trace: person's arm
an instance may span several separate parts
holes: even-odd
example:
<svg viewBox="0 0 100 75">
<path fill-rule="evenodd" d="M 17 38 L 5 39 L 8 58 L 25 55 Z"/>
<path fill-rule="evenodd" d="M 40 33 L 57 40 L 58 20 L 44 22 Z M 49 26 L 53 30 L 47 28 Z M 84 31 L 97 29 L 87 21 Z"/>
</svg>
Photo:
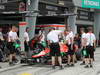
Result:
<svg viewBox="0 0 100 75">
<path fill-rule="evenodd" d="M 71 48 L 73 51 L 74 39 L 73 37 L 72 37 L 70 38 L 71 42 Z"/>
<path fill-rule="evenodd" d="M 81 40 L 81 44 L 82 48 L 85 47 L 86 47 L 86 38 L 82 38 Z"/>
<path fill-rule="evenodd" d="M 28 37 L 28 36 L 25 32 L 24 35 L 24 40 L 27 44 L 27 46 L 29 41 L 27 41 Z"/>
<path fill-rule="evenodd" d="M 8 36 L 8 41 L 10 42 L 14 42 L 14 41 L 11 35 Z"/>
<path fill-rule="evenodd" d="M 94 48 L 96 48 L 96 40 L 94 40 Z"/>
<path fill-rule="evenodd" d="M 94 47 L 95 49 L 96 47 L 96 38 L 94 34 L 94 41 L 93 39 Z"/>
<path fill-rule="evenodd" d="M 49 37 L 50 39 L 49 34 L 48 32 L 47 37 L 47 43 L 49 47 L 50 44 L 51 43 Z"/>
<path fill-rule="evenodd" d="M 71 44 L 71 49 L 73 50 L 74 38 L 74 34 L 72 34 L 74 33 L 70 34 L 70 38 Z"/>
</svg>

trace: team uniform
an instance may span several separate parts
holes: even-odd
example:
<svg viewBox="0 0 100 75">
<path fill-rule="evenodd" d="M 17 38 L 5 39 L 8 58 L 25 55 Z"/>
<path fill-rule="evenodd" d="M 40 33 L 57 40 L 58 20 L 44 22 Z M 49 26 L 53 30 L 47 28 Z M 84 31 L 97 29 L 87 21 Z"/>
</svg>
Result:
<svg viewBox="0 0 100 75">
<path fill-rule="evenodd" d="M 84 33 L 81 35 L 81 39 L 82 51 L 82 55 L 84 55 L 83 52 L 85 48 L 86 44 L 86 33 Z"/>
<path fill-rule="evenodd" d="M 28 46 L 29 40 L 29 36 L 27 32 L 25 32 L 24 35 L 24 46 L 26 53 L 29 49 L 29 44 Z"/>
<path fill-rule="evenodd" d="M 11 55 L 12 54 L 16 52 L 16 50 L 14 44 L 17 39 L 17 37 L 18 37 L 16 32 L 14 32 L 10 31 L 8 34 L 8 41 L 9 45 L 8 46 L 10 50 Z"/>
<path fill-rule="evenodd" d="M 43 50 L 44 48 L 45 50 L 46 45 L 45 36 L 45 32 L 44 31 L 40 31 L 39 34 L 39 44 Z"/>
<path fill-rule="evenodd" d="M 74 36 L 74 35 L 72 31 L 67 35 L 65 41 L 66 39 L 67 43 L 66 45 L 68 46 L 68 55 L 74 55 L 75 51 L 76 50 L 72 50 L 75 49 L 74 43 L 73 45 L 73 49 L 71 48 L 72 42 L 71 37 L 73 40 Z"/>
<path fill-rule="evenodd" d="M 86 40 L 86 33 L 83 33 L 81 36 L 81 40 L 82 46 L 85 46 L 85 41 L 83 40 Z"/>
<path fill-rule="evenodd" d="M 59 39 L 58 35 L 63 31 L 58 30 L 54 30 L 50 32 L 49 32 L 47 36 L 47 40 L 50 41 L 50 55 L 53 56 L 61 56 L 60 51 Z"/>
<path fill-rule="evenodd" d="M 87 43 L 86 44 L 86 48 L 87 54 L 86 58 L 90 58 L 88 57 L 93 58 L 94 58 L 94 42 L 96 39 L 95 35 L 92 33 L 87 33 L 86 36 Z"/>
<path fill-rule="evenodd" d="M 45 34 L 44 36 L 45 32 L 43 31 L 44 32 L 40 31 L 39 32 L 40 38 L 41 36 L 40 43 L 41 43 L 45 41 Z"/>
</svg>

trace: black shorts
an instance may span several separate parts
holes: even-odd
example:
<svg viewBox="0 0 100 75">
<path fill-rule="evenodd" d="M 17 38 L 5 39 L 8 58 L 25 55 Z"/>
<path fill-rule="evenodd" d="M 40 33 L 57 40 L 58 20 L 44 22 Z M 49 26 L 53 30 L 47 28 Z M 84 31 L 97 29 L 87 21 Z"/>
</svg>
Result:
<svg viewBox="0 0 100 75">
<path fill-rule="evenodd" d="M 16 48 L 15 50 L 14 42 L 8 42 L 8 46 L 10 53 L 11 54 L 17 53 L 16 52 Z"/>
<path fill-rule="evenodd" d="M 75 47 L 73 44 L 73 50 L 71 49 L 71 45 L 66 45 L 68 46 L 68 50 L 67 54 L 70 55 L 74 55 L 75 53 L 75 49 L 74 51 Z"/>
<path fill-rule="evenodd" d="M 25 40 L 24 43 L 25 52 L 28 52 L 29 50 L 29 45 Z"/>
<path fill-rule="evenodd" d="M 93 58 L 94 58 L 94 47 L 92 46 L 87 46 L 86 48 L 87 56 L 86 54 L 85 58 L 90 58 L 88 57 Z"/>
<path fill-rule="evenodd" d="M 59 43 L 51 43 L 50 46 L 50 55 L 53 56 L 61 56 Z"/>
</svg>

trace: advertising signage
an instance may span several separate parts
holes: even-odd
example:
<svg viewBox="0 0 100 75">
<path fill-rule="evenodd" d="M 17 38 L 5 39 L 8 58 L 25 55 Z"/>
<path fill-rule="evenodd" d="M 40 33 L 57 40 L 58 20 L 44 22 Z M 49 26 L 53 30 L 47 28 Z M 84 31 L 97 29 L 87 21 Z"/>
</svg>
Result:
<svg viewBox="0 0 100 75">
<path fill-rule="evenodd" d="M 93 8 L 100 9 L 100 0 L 82 0 L 82 7 L 87 8 Z"/>
<path fill-rule="evenodd" d="M 9 2 L 1 4 L 0 5 L 0 13 L 3 12 L 9 12 L 13 11 L 14 12 L 25 11 L 26 9 L 26 3 L 22 1 L 18 1 L 20 2 L 17 1 L 15 2 Z"/>
</svg>

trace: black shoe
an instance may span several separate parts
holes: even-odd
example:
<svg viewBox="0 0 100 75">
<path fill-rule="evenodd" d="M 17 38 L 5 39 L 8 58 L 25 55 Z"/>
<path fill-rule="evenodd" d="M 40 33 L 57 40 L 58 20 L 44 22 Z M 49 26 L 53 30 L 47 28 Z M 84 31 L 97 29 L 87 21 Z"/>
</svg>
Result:
<svg viewBox="0 0 100 75">
<path fill-rule="evenodd" d="M 12 62 L 17 63 L 19 62 L 19 61 L 17 59 Z"/>
<path fill-rule="evenodd" d="M 11 66 L 12 66 L 16 65 L 12 62 L 9 62 L 10 67 Z"/>
<path fill-rule="evenodd" d="M 74 62 L 77 63 L 77 61 Z"/>
<path fill-rule="evenodd" d="M 55 66 L 52 66 L 52 69 L 55 69 Z"/>
<path fill-rule="evenodd" d="M 83 67 L 85 68 L 89 68 L 89 66 L 87 65 L 85 66 Z"/>
<path fill-rule="evenodd" d="M 62 65 L 58 66 L 61 68 L 59 69 L 63 69 L 63 66 Z"/>
<path fill-rule="evenodd" d="M 68 64 L 67 63 L 67 67 L 70 67 L 72 65 Z"/>
<path fill-rule="evenodd" d="M 80 65 L 85 65 L 85 63 L 81 63 Z"/>
<path fill-rule="evenodd" d="M 70 64 L 66 64 L 65 67 L 70 67 L 71 65 Z"/>
<path fill-rule="evenodd" d="M 71 67 L 74 67 L 76 65 L 72 64 L 71 63 Z"/>
<path fill-rule="evenodd" d="M 93 65 L 90 64 L 90 68 L 93 68 Z"/>
</svg>

